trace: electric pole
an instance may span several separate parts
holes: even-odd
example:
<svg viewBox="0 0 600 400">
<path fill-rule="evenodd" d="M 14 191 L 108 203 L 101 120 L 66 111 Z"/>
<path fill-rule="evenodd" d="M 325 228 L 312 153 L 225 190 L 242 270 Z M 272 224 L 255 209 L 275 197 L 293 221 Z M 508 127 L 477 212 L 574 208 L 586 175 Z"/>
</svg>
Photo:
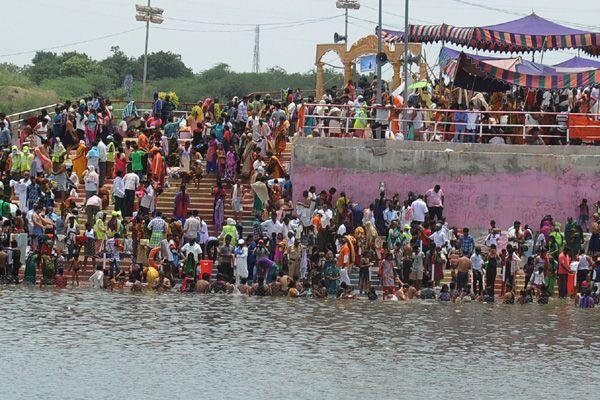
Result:
<svg viewBox="0 0 600 400">
<path fill-rule="evenodd" d="M 377 67 L 376 71 L 377 77 L 376 101 L 378 105 L 383 106 L 382 101 L 382 63 L 377 61 Z M 379 0 L 378 15 L 378 54 L 382 54 L 382 0 Z"/>
<path fill-rule="evenodd" d="M 348 10 L 351 9 L 356 10 L 360 9 L 360 5 L 359 0 L 336 0 L 336 8 L 345 10 L 344 17 L 345 15 L 345 28 L 343 37 L 346 43 L 348 42 Z"/>
<path fill-rule="evenodd" d="M 404 81 L 403 104 L 403 119 L 402 117 L 403 122 L 401 126 L 401 130 L 403 130 L 402 125 L 408 127 L 407 121 L 408 93 L 408 66 L 409 42 L 409 0 L 405 0 L 405 8 L 404 35 L 403 40 L 404 38 L 403 71 Z M 408 130 L 405 131 L 408 133 Z"/>
<path fill-rule="evenodd" d="M 164 10 L 157 7 L 151 7 L 151 0 L 148 0 L 147 6 L 135 4 L 136 11 L 137 13 L 135 17 L 137 21 L 145 22 L 146 24 L 145 46 L 144 55 L 143 75 L 142 90 L 142 102 L 146 97 L 147 66 L 149 34 L 150 23 L 161 24 L 164 20 L 162 16 Z"/>
<path fill-rule="evenodd" d="M 255 40 L 253 56 L 253 61 L 252 72 L 257 73 L 261 72 L 260 71 L 260 25 L 256 25 L 255 30 Z"/>
</svg>

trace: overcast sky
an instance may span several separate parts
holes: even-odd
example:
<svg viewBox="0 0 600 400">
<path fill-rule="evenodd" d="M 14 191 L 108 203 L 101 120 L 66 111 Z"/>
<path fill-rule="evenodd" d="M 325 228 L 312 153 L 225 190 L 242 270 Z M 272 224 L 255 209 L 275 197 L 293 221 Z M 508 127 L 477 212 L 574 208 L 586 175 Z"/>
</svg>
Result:
<svg viewBox="0 0 600 400">
<path fill-rule="evenodd" d="M 315 43 L 331 43 L 334 32 L 344 33 L 344 17 L 318 21 L 314 19 L 333 17 L 342 14 L 342 10 L 336 9 L 334 0 L 152 0 L 152 5 L 165 9 L 165 22 L 160 26 L 154 25 L 150 32 L 150 51 L 169 50 L 181 54 L 185 63 L 197 73 L 219 62 L 225 62 L 237 71 L 251 71 L 254 42 L 254 24 L 263 24 L 260 37 L 260 70 L 279 65 L 291 72 L 303 72 L 314 68 Z M 3 37 L 0 62 L 11 62 L 21 65 L 29 63 L 35 51 L 76 42 L 91 41 L 59 48 L 52 51 L 75 50 L 85 52 L 96 59 L 108 55 L 110 46 L 119 45 L 127 54 L 136 56 L 143 53 L 144 35 L 143 23 L 136 21 L 134 5 L 145 0 L 104 0 L 88 1 L 74 0 L 3 0 L 1 32 Z M 597 26 L 600 8 L 597 1 L 587 0 L 504 0 L 486 1 L 469 0 L 486 6 L 507 10 L 513 13 L 527 14 L 533 10 L 540 16 L 580 28 L 584 25 Z M 447 23 L 460 26 L 488 25 L 508 21 L 519 17 L 506 13 L 474 7 L 456 0 L 411 0 L 411 23 Z M 362 9 L 352 12 L 349 27 L 350 42 L 374 32 L 378 0 L 361 0 Z M 383 0 L 384 8 L 383 27 L 399 29 L 403 28 L 404 0 Z M 577 51 L 572 50 L 564 52 L 547 52 L 543 63 L 555 63 L 572 57 Z M 440 45 L 425 45 L 428 61 L 433 63 Z M 341 64 L 334 54 L 328 54 L 324 60 L 335 65 Z M 295 26 L 281 27 L 277 23 L 288 23 Z M 119 34 L 112 37 L 92 40 L 110 34 Z M 121 34 L 118 33 L 136 28 L 140 29 Z"/>
</svg>

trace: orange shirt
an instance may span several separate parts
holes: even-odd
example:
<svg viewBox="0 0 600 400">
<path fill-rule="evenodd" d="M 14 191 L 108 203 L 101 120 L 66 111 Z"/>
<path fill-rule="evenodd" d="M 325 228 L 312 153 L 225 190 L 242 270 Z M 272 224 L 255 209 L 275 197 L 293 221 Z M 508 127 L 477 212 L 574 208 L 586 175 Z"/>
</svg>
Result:
<svg viewBox="0 0 600 400">
<path fill-rule="evenodd" d="M 350 264 L 350 249 L 347 243 L 345 244 L 344 244 L 340 251 L 337 264 L 340 268 L 344 266 L 346 266 Z"/>
<path fill-rule="evenodd" d="M 321 219 L 319 214 L 316 214 L 312 219 L 312 224 L 314 228 L 318 231 L 321 229 Z"/>
</svg>

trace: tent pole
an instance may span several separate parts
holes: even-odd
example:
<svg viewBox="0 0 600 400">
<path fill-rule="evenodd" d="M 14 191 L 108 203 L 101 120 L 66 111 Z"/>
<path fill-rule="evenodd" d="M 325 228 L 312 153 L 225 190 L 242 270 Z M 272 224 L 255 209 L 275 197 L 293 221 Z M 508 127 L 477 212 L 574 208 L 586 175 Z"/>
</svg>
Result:
<svg viewBox="0 0 600 400">
<path fill-rule="evenodd" d="M 441 63 L 439 59 L 439 54 L 438 56 L 439 74 L 439 81 L 440 89 L 443 89 L 444 86 L 443 81 L 442 72 Z M 445 45 L 445 40 L 443 40 L 442 42 L 442 46 L 444 49 Z"/>
<path fill-rule="evenodd" d="M 546 48 L 546 38 L 544 38 L 543 44 L 541 52 L 540 64 L 543 64 L 543 59 L 545 54 Z"/>
</svg>

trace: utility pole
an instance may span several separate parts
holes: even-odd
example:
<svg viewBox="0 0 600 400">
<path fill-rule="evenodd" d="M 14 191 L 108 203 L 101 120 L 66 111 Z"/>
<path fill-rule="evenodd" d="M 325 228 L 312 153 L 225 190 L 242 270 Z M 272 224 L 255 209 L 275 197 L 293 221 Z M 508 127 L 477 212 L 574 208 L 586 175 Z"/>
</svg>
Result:
<svg viewBox="0 0 600 400">
<path fill-rule="evenodd" d="M 151 7 L 151 0 L 148 0 L 147 6 L 135 4 L 136 11 L 137 13 L 135 17 L 137 21 L 145 22 L 146 24 L 145 46 L 143 71 L 142 94 L 142 102 L 146 97 L 147 66 L 149 34 L 150 23 L 161 24 L 164 20 L 162 16 L 164 10 L 157 7 Z"/>
<path fill-rule="evenodd" d="M 382 132 L 381 122 L 380 118 L 384 111 L 382 107 L 384 106 L 382 96 L 382 67 L 383 63 L 378 59 L 377 59 L 376 66 L 377 81 L 376 94 L 376 104 L 379 108 L 376 109 L 375 113 L 377 125 L 376 132 L 376 139 L 383 139 L 385 136 L 385 132 Z M 382 43 L 382 0 L 379 0 L 378 15 L 378 44 L 377 57 L 379 57 L 382 53 L 383 48 Z"/>
<path fill-rule="evenodd" d="M 381 77 L 382 71 L 382 62 L 377 62 L 377 66 L 376 70 L 377 78 L 376 101 L 378 105 L 382 106 L 382 75 Z M 378 54 L 382 53 L 382 0 L 379 0 L 378 15 Z"/>
<path fill-rule="evenodd" d="M 336 8 L 345 10 L 344 14 L 345 18 L 344 40 L 347 44 L 348 40 L 348 19 L 349 9 L 357 10 L 360 9 L 360 5 L 359 0 L 336 0 Z"/>
<path fill-rule="evenodd" d="M 261 72 L 260 71 L 260 25 L 256 25 L 255 30 L 255 40 L 253 57 L 253 61 L 252 72 L 257 73 Z"/>
<path fill-rule="evenodd" d="M 401 127 L 401 130 L 405 130 L 402 127 L 404 126 L 408 127 L 407 122 L 408 92 L 408 67 L 409 41 L 409 0 L 405 0 L 405 10 L 404 33 L 404 43 L 403 66 L 404 85 L 403 100 L 403 115 Z"/>
</svg>

